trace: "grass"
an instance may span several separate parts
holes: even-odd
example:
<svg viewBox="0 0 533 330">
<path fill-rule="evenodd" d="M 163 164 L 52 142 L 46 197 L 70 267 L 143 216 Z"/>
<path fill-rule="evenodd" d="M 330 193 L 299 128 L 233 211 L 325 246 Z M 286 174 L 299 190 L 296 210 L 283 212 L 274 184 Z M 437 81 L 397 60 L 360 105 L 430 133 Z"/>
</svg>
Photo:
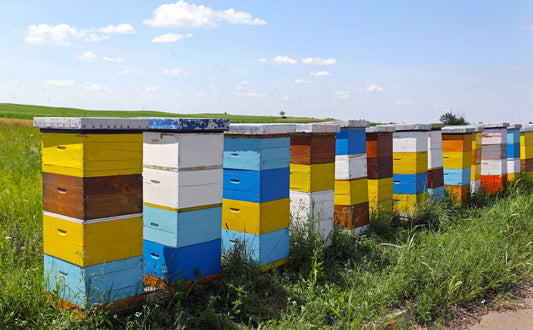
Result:
<svg viewBox="0 0 533 330">
<path fill-rule="evenodd" d="M 89 310 L 85 319 L 78 319 L 69 313 L 61 312 L 56 302 L 43 296 L 42 225 L 42 196 L 40 160 L 40 133 L 36 129 L 0 125 L 0 252 L 0 328 L 230 328 L 260 327 L 265 328 L 384 328 L 392 321 L 394 328 L 418 325 L 438 327 L 450 318 L 453 307 L 468 302 L 490 301 L 509 291 L 514 283 L 530 278 L 533 268 L 533 183 L 519 179 L 501 196 L 477 195 L 461 208 L 448 196 L 444 203 L 428 202 L 419 206 L 413 217 L 403 220 L 396 216 L 379 215 L 373 218 L 368 233 L 355 235 L 346 230 L 336 229 L 332 247 L 326 247 L 321 239 L 304 227 L 291 228 L 290 259 L 287 265 L 265 272 L 247 265 L 247 254 L 241 249 L 229 251 L 219 279 L 207 285 L 176 283 L 169 292 L 154 293 L 145 305 L 131 311 L 118 313 L 112 310 Z M 407 309 L 412 320 L 405 324 L 391 313 Z"/>
</svg>

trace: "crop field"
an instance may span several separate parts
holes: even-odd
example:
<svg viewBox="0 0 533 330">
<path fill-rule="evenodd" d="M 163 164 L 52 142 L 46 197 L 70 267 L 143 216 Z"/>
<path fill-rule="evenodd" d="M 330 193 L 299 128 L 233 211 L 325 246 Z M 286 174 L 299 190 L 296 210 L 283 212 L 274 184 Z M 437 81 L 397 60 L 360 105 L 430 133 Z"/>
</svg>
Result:
<svg viewBox="0 0 533 330">
<path fill-rule="evenodd" d="M 120 312 L 109 309 L 94 309 L 87 311 L 84 319 L 60 310 L 57 297 L 43 295 L 42 193 L 40 133 L 37 129 L 1 123 L 0 132 L 0 328 L 51 328 L 58 329 L 87 328 L 301 328 L 374 328 L 427 326 L 436 327 L 445 324 L 453 314 L 453 307 L 469 302 L 499 304 L 517 282 L 530 280 L 533 268 L 533 183 L 523 179 L 514 182 L 504 194 L 497 196 L 476 195 L 461 207 L 456 205 L 448 195 L 444 203 L 428 202 L 419 206 L 411 218 L 402 221 L 396 216 L 379 215 L 371 219 L 369 230 L 361 236 L 336 228 L 333 246 L 327 247 L 306 228 L 291 228 L 290 257 L 288 264 L 265 272 L 247 265 L 246 253 L 241 248 L 231 252 L 224 262 L 220 278 L 206 285 L 178 283 L 167 292 L 160 291 L 149 294 L 145 304 L 133 310 Z M 21 118 L 20 109 L 1 104 L 0 114 Z M 40 116 L 59 116 L 57 108 L 49 113 L 36 109 Z M 397 311 L 408 311 L 409 319 L 395 317 Z"/>
</svg>

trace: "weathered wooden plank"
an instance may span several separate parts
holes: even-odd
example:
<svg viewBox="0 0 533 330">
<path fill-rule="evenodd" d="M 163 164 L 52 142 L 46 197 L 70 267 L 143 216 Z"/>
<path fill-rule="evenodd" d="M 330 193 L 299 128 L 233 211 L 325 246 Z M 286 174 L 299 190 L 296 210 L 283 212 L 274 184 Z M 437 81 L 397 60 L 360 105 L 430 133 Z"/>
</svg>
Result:
<svg viewBox="0 0 533 330">
<path fill-rule="evenodd" d="M 443 152 L 467 152 L 472 151 L 472 134 L 443 134 L 442 143 L 442 148 Z"/>
<path fill-rule="evenodd" d="M 429 170 L 428 171 L 428 189 L 432 188 L 431 189 L 443 186 L 444 184 L 444 176 L 443 167 L 435 169 Z"/>
<path fill-rule="evenodd" d="M 322 135 L 312 134 L 291 134 L 290 161 L 291 163 L 300 164 L 316 164 L 333 163 L 335 160 L 335 134 L 326 134 Z"/>
<path fill-rule="evenodd" d="M 367 159 L 366 154 L 336 155 L 335 160 L 335 180 L 345 180 L 361 178 L 367 178 Z"/>
<path fill-rule="evenodd" d="M 367 173 L 368 179 L 379 179 L 392 177 L 393 173 L 393 159 L 391 155 L 390 157 L 386 157 L 368 158 L 367 161 Z"/>
<path fill-rule="evenodd" d="M 344 228 L 351 229 L 359 228 L 365 226 L 369 224 L 369 202 L 365 202 L 355 205 L 335 205 L 335 221 L 339 226 Z"/>
<path fill-rule="evenodd" d="M 77 130 L 118 130 L 123 131 L 148 129 L 148 118 L 116 118 L 94 117 L 34 117 L 33 122 L 35 128 L 46 129 Z"/>
</svg>

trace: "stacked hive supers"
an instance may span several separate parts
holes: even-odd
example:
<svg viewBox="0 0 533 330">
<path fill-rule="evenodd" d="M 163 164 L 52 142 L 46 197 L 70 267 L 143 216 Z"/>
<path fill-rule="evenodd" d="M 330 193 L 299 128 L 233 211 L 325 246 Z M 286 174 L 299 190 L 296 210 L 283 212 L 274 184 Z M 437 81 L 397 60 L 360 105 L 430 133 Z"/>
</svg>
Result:
<svg viewBox="0 0 533 330">
<path fill-rule="evenodd" d="M 228 252 L 242 244 L 252 264 L 257 266 L 264 270 L 286 263 L 288 259 L 289 249 L 289 238 L 290 208 L 289 193 L 290 171 L 289 165 L 290 157 L 290 134 L 295 131 L 296 125 L 256 124 L 232 124 L 224 139 L 224 177 L 222 231 L 223 251 Z"/>
<path fill-rule="evenodd" d="M 482 146 L 481 181 L 481 190 L 490 194 L 494 194 L 503 190 L 507 184 L 507 131 L 508 123 L 493 123 L 484 125 L 484 130 L 482 134 Z"/>
<path fill-rule="evenodd" d="M 371 213 L 376 212 L 392 212 L 393 208 L 393 138 L 394 126 L 390 125 L 369 126 L 366 130 L 367 169 L 368 183 L 369 209 Z"/>
<path fill-rule="evenodd" d="M 525 176 L 529 177 L 529 178 L 533 179 L 533 125 L 529 124 L 530 125 L 525 125 L 521 128 L 520 143 L 521 172 L 522 170 Z"/>
<path fill-rule="evenodd" d="M 368 184 L 367 171 L 366 136 L 365 128 L 369 126 L 368 121 L 362 121 L 350 120 L 346 121 L 335 122 L 340 126 L 340 132 L 336 134 L 335 160 L 334 210 L 336 223 L 343 227 L 360 231 L 365 229 L 369 222 Z"/>
<path fill-rule="evenodd" d="M 440 201 L 444 200 L 445 195 L 444 190 L 443 154 L 442 145 L 442 139 L 441 124 L 432 124 L 432 127 L 428 134 L 428 195 L 432 196 L 435 200 Z"/>
<path fill-rule="evenodd" d="M 336 133 L 340 131 L 340 126 L 329 124 L 298 124 L 295 133 L 291 135 L 290 178 L 290 203 L 292 219 L 296 224 L 306 223 L 318 234 L 327 240 L 328 245 L 332 243 L 331 236 L 334 220 L 334 197 Z"/>
<path fill-rule="evenodd" d="M 508 182 L 509 182 L 520 177 L 521 168 L 520 145 L 520 130 L 523 125 L 517 124 L 510 124 L 507 129 L 507 178 Z"/>
<path fill-rule="evenodd" d="M 472 134 L 472 150 L 471 173 L 470 183 L 471 185 L 471 193 L 477 193 L 480 189 L 481 183 L 481 179 L 482 141 L 482 133 L 485 128 L 481 125 L 473 125 L 474 131 Z"/>
<path fill-rule="evenodd" d="M 417 202 L 427 199 L 428 173 L 428 154 L 427 150 L 428 142 L 428 133 L 431 129 L 431 124 L 405 124 L 401 125 L 395 125 L 395 131 L 393 134 L 393 189 L 394 209 L 401 214 L 408 214 L 412 212 Z"/>
<path fill-rule="evenodd" d="M 84 309 L 103 304 L 112 304 L 119 309 L 131 307 L 142 301 L 143 294 L 142 217 L 142 129 L 147 128 L 147 120 L 138 119 L 91 118 L 34 118 L 34 126 L 42 130 L 43 195 L 43 235 L 45 291 L 58 293 L 64 308 L 72 307 Z"/>
<path fill-rule="evenodd" d="M 452 193 L 458 203 L 462 203 L 468 198 L 470 190 L 471 167 L 472 159 L 472 135 L 474 128 L 470 126 L 450 126 L 442 128 L 442 143 L 444 171 L 444 181 L 445 189 Z"/>
<path fill-rule="evenodd" d="M 229 120 L 215 119 L 153 118 L 149 122 L 149 131 L 144 132 L 143 182 L 144 196 L 144 278 L 146 283 L 152 285 L 165 285 L 182 279 L 191 281 L 200 278 L 205 281 L 215 278 L 220 272 L 221 250 L 221 233 L 223 158 L 223 131 L 229 128 Z"/>
</svg>

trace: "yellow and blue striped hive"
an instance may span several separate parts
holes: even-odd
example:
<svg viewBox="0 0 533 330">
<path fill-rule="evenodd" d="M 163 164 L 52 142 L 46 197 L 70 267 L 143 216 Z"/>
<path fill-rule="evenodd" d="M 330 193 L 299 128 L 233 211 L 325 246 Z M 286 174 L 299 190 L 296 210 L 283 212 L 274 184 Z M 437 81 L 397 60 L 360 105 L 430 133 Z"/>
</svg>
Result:
<svg viewBox="0 0 533 330">
<path fill-rule="evenodd" d="M 508 123 L 492 123 L 484 125 L 484 130 L 482 134 L 481 175 L 481 184 L 480 189 L 489 194 L 494 194 L 502 191 L 507 185 L 507 131 Z"/>
<path fill-rule="evenodd" d="M 407 214 L 412 212 L 416 204 L 421 201 L 427 199 L 428 175 L 428 136 L 432 126 L 431 124 L 406 124 L 395 126 L 395 131 L 393 135 L 393 191 L 394 207 L 396 211 L 402 214 Z"/>
<path fill-rule="evenodd" d="M 340 132 L 336 134 L 335 159 L 335 175 L 334 202 L 335 222 L 340 226 L 358 231 L 365 230 L 369 223 L 368 185 L 367 170 L 366 135 L 365 129 L 369 126 L 368 121 L 352 120 L 336 122 L 340 125 Z"/>
<path fill-rule="evenodd" d="M 293 222 L 299 225 L 306 223 L 318 234 L 324 238 L 328 244 L 332 244 L 331 235 L 333 231 L 334 217 L 335 158 L 336 133 L 340 131 L 340 126 L 333 124 L 317 124 L 296 124 L 296 132 L 291 134 L 290 145 L 290 208 Z"/>
<path fill-rule="evenodd" d="M 521 171 L 528 177 L 533 179 L 533 124 L 529 124 L 525 125 L 521 128 L 520 141 L 520 149 L 521 167 Z"/>
<path fill-rule="evenodd" d="M 222 215 L 223 145 L 223 132 L 229 128 L 229 121 L 220 119 L 160 118 L 150 118 L 148 131 L 143 133 L 143 202 L 144 268 L 144 279 L 146 284 L 167 287 L 167 284 L 181 280 L 191 281 L 197 279 L 205 281 L 218 277 L 220 271 L 221 249 L 221 239 L 220 226 Z"/>
<path fill-rule="evenodd" d="M 470 181 L 471 187 L 471 193 L 476 193 L 480 190 L 481 180 L 481 165 L 482 143 L 482 133 L 485 128 L 481 125 L 471 125 L 474 127 L 474 131 L 472 134 L 472 150 L 471 173 L 471 177 Z"/>
<path fill-rule="evenodd" d="M 522 126 L 521 124 L 510 124 L 507 130 L 507 178 L 509 182 L 520 177 L 521 168 L 520 145 L 520 130 Z"/>
<path fill-rule="evenodd" d="M 393 207 L 393 139 L 394 125 L 379 125 L 366 128 L 367 173 L 368 180 L 369 211 L 372 213 L 379 211 L 392 213 Z"/>
<path fill-rule="evenodd" d="M 470 190 L 471 167 L 472 157 L 472 134 L 474 131 L 474 127 L 468 126 L 449 126 L 442 129 L 442 143 L 443 153 L 444 175 L 444 182 L 445 188 L 453 194 L 457 202 L 462 203 L 468 198 Z"/>
<path fill-rule="evenodd" d="M 42 130 L 43 199 L 43 236 L 45 291 L 57 293 L 62 301 L 61 306 L 84 309 L 99 305 L 112 305 L 120 309 L 132 307 L 142 301 L 143 290 L 142 271 L 142 183 L 141 179 L 142 163 L 142 137 L 141 130 L 147 128 L 147 120 L 140 119 L 90 118 L 34 118 L 34 126 Z"/>
<path fill-rule="evenodd" d="M 445 196 L 444 189 L 443 155 L 442 144 L 442 139 L 441 124 L 432 124 L 432 127 L 428 134 L 428 195 L 438 201 L 443 201 Z"/>
<path fill-rule="evenodd" d="M 223 253 L 229 253 L 234 249 L 243 249 L 250 263 L 259 267 L 264 270 L 286 263 L 289 255 L 289 236 L 290 208 L 289 193 L 290 171 L 290 134 L 295 131 L 297 125 L 277 124 L 232 124 L 224 139 L 224 169 L 222 227 L 222 243 Z"/>
</svg>

